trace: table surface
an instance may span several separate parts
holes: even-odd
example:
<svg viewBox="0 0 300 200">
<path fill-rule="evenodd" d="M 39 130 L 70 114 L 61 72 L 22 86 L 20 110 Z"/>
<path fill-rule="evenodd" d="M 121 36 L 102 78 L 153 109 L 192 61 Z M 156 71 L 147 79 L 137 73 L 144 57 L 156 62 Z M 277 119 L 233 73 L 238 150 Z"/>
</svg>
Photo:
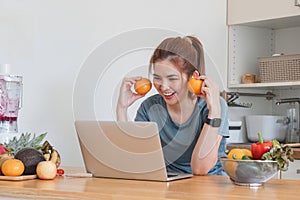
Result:
<svg viewBox="0 0 300 200">
<path fill-rule="evenodd" d="M 22 181 L 0 181 L 0 198 L 31 199 L 123 199 L 127 200 L 142 199 L 227 199 L 239 199 L 243 198 L 252 199 L 300 199 L 299 193 L 300 181 L 291 180 L 273 179 L 270 180 L 260 187 L 254 187 L 240 186 L 233 184 L 227 176 L 195 176 L 191 178 L 169 182 L 160 182 L 148 181 L 130 180 L 99 178 L 84 178 L 59 176 L 52 180 L 40 180 L 38 179 Z M 72 173 L 82 171 L 82 168 L 70 168 L 65 168 L 66 173 Z"/>
</svg>

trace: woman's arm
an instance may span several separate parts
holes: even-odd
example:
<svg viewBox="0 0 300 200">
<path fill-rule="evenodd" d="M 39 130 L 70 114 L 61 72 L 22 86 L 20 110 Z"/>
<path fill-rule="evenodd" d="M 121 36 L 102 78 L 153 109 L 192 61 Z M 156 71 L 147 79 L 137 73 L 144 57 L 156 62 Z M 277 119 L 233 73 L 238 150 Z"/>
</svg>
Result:
<svg viewBox="0 0 300 200">
<path fill-rule="evenodd" d="M 191 166 L 192 170 L 195 175 L 206 175 L 209 171 L 216 163 L 218 159 L 218 151 L 220 143 L 222 139 L 222 135 L 219 134 L 219 127 L 213 127 L 205 123 L 202 129 L 199 137 L 192 154 L 191 162 Z M 208 110 L 209 110 L 208 114 L 208 118 L 212 119 L 215 118 L 221 118 L 221 109 L 219 88 L 217 84 L 212 81 L 205 76 L 199 77 L 204 80 L 202 90 L 202 94 L 199 96 L 206 101 Z"/>
<path fill-rule="evenodd" d="M 217 127 L 213 127 L 207 124 L 204 124 L 204 125 L 199 138 L 194 148 L 191 160 L 191 166 L 193 174 L 198 175 L 206 175 L 210 170 L 216 163 L 218 159 L 218 151 L 222 136 L 218 134 L 218 129 Z"/>
</svg>

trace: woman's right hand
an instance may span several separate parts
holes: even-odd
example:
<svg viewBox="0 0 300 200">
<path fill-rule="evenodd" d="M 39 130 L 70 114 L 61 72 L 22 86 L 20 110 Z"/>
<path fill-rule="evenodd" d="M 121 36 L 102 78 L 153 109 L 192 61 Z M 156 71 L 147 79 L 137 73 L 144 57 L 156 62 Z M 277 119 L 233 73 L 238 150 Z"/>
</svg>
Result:
<svg viewBox="0 0 300 200">
<path fill-rule="evenodd" d="M 143 77 L 125 77 L 122 82 L 122 86 L 121 84 L 120 90 L 118 102 L 118 107 L 121 108 L 126 109 L 134 103 L 137 99 L 141 98 L 146 95 L 141 95 L 133 92 L 131 89 L 135 82 L 141 79 Z"/>
</svg>

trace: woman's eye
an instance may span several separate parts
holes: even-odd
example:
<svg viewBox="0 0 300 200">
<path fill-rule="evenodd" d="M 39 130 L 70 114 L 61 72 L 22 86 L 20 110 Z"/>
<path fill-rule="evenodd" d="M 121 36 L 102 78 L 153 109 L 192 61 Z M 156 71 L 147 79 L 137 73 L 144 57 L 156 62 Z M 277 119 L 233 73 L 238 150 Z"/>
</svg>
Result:
<svg viewBox="0 0 300 200">
<path fill-rule="evenodd" d="M 179 80 L 176 78 L 171 78 L 168 80 L 172 81 Z"/>
</svg>

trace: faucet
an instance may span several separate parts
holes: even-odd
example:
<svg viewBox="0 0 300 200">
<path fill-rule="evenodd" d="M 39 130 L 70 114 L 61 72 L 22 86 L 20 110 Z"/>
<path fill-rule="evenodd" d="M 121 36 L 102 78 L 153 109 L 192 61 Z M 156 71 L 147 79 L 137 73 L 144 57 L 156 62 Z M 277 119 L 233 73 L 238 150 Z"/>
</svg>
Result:
<svg viewBox="0 0 300 200">
<path fill-rule="evenodd" d="M 298 135 L 300 134 L 300 118 L 299 120 L 300 116 L 299 114 L 300 112 L 300 98 L 286 98 L 282 99 L 277 99 L 275 104 L 278 105 L 284 104 L 287 103 L 298 103 L 298 118 L 296 113 L 296 118 L 298 121 L 298 126 L 296 131 L 295 129 L 295 134 Z M 290 142 L 292 141 L 287 141 Z M 292 123 L 291 121 L 290 123 Z M 292 138 L 291 140 L 293 140 Z M 298 140 L 297 142 L 299 142 Z"/>
<path fill-rule="evenodd" d="M 298 103 L 299 106 L 300 104 L 300 98 L 286 98 L 282 99 L 277 99 L 276 101 L 276 105 L 278 105 L 286 103 Z"/>
</svg>

